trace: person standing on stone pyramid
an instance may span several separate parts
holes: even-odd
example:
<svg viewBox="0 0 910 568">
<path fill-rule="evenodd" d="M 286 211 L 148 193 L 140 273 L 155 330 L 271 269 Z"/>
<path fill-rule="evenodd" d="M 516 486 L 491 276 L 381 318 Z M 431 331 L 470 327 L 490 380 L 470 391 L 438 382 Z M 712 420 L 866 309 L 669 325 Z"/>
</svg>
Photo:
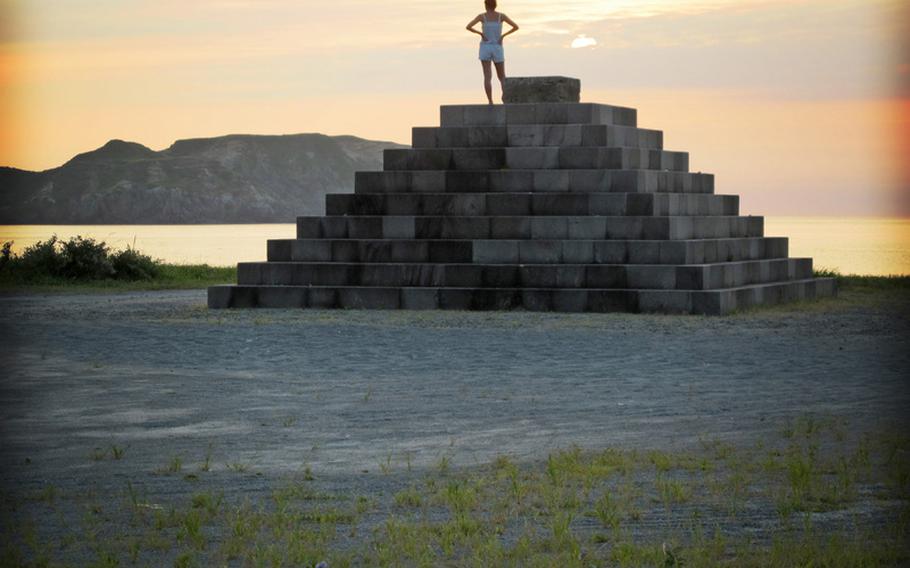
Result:
<svg viewBox="0 0 910 568">
<path fill-rule="evenodd" d="M 485 91 L 489 104 L 493 104 L 492 93 L 492 73 L 491 64 L 495 65 L 501 88 L 505 78 L 505 65 L 503 43 L 504 38 L 518 30 L 519 26 L 504 14 L 496 11 L 497 0 L 484 0 L 486 12 L 480 14 L 470 21 L 466 28 L 470 32 L 480 35 L 482 39 L 480 44 L 479 55 L 483 71 Z M 504 34 L 502 30 L 503 22 L 508 23 L 512 28 Z M 482 32 L 474 28 L 478 23 L 482 23 Z"/>
</svg>

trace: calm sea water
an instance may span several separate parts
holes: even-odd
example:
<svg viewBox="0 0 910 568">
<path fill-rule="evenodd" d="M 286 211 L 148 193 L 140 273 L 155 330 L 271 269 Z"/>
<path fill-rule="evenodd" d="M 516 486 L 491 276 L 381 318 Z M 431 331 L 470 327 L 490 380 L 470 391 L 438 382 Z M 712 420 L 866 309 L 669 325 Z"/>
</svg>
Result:
<svg viewBox="0 0 910 568">
<path fill-rule="evenodd" d="M 63 239 L 78 235 L 104 241 L 114 248 L 132 246 L 145 253 L 168 262 L 190 264 L 232 265 L 240 261 L 265 261 L 267 239 L 294 238 L 295 224 L 238 224 L 227 225 L 0 225 L 0 242 L 14 241 L 13 251 L 17 251 L 55 234 Z M 867 274 L 871 275 L 910 274 L 910 219 L 838 217 L 765 217 L 765 233 L 769 236 L 786 236 L 790 238 L 790 256 L 812 257 L 816 268 L 836 269 L 845 274 Z"/>
</svg>

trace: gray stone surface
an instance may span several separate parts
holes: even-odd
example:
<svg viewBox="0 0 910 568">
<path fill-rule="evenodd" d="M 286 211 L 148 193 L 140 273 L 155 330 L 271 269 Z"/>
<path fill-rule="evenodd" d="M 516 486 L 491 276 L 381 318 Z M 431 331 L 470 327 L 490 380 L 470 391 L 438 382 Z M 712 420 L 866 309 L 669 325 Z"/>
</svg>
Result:
<svg viewBox="0 0 910 568">
<path fill-rule="evenodd" d="M 573 78 L 558 76 L 547 76 L 543 77 L 506 77 L 503 88 L 503 99 L 504 103 L 510 103 L 579 102 L 580 98 L 580 80 Z"/>
<path fill-rule="evenodd" d="M 653 311 L 720 314 L 752 306 L 835 294 L 833 282 L 813 279 L 811 259 L 790 259 L 786 238 L 764 238 L 762 217 L 740 216 L 738 196 L 714 194 L 714 175 L 689 171 L 689 153 L 664 150 L 662 131 L 638 128 L 636 109 L 578 102 L 578 83 L 557 78 L 516 78 L 508 86 L 513 102 L 503 105 L 451 105 L 440 108 L 440 127 L 414 127 L 412 148 L 385 150 L 383 171 L 356 173 L 354 193 L 326 195 L 326 217 L 299 217 L 297 238 L 268 241 L 266 262 L 238 265 L 238 287 L 213 287 L 208 301 L 211 307 L 307 307 L 393 309 L 508 309 L 584 311 Z"/>
</svg>

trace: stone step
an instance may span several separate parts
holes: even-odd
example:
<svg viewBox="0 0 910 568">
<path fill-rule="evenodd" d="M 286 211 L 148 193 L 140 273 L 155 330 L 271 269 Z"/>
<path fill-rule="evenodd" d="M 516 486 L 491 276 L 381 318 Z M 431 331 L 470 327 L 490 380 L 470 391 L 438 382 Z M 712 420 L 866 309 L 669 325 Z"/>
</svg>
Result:
<svg viewBox="0 0 910 568">
<path fill-rule="evenodd" d="M 674 289 L 701 290 L 736 287 L 752 284 L 812 278 L 812 259 L 775 259 L 695 265 L 539 264 L 497 264 L 371 263 L 280 262 L 251 262 L 238 264 L 238 285 L 368 286 L 387 287 L 602 288 L 637 289 Z"/>
<path fill-rule="evenodd" d="M 326 215 L 424 215 L 499 216 L 608 215 L 654 215 L 661 216 L 694 215 L 739 215 L 739 197 L 733 195 L 660 193 L 418 193 L 356 194 L 326 194 Z"/>
<path fill-rule="evenodd" d="M 564 169 L 560 170 L 548 169 L 496 170 L 457 171 L 381 171 L 359 172 L 355 173 L 355 194 L 387 193 L 461 193 L 484 192 L 620 192 L 638 193 L 670 192 L 677 193 L 714 193 L 714 174 L 646 170 Z"/>
<path fill-rule="evenodd" d="M 780 258 L 786 258 L 788 254 L 788 239 L 783 237 L 760 237 L 755 238 L 686 240 L 674 241 L 613 240 L 473 240 L 325 239 L 276 239 L 267 241 L 267 259 L 271 261 L 339 262 L 366 262 L 524 264 L 540 263 L 559 264 L 696 264 Z"/>
<path fill-rule="evenodd" d="M 556 124 L 552 125 L 535 124 L 529 125 L 450 127 L 412 127 L 412 148 L 512 147 L 564 146 L 623 147 L 663 149 L 663 132 L 656 130 L 642 129 L 634 127 L 601 125 L 595 124 Z"/>
<path fill-rule="evenodd" d="M 687 152 L 618 147 L 548 147 L 484 148 L 457 148 L 387 149 L 383 151 L 385 171 L 414 170 L 483 170 L 516 169 L 638 169 L 688 171 L 689 156 Z"/>
<path fill-rule="evenodd" d="M 675 240 L 756 237 L 763 237 L 763 217 L 743 216 L 600 216 L 558 216 L 540 217 L 518 216 L 310 216 L 297 219 L 297 238 L 304 239 L 330 238 L 343 239 L 573 239 L 593 240 L 614 239 L 649 240 Z"/>
<path fill-rule="evenodd" d="M 722 315 L 759 305 L 768 305 L 791 301 L 836 296 L 836 285 L 833 278 L 815 278 L 714 290 L 668 290 L 447 288 L 267 286 L 216 286 L 208 288 L 208 307 L 214 309 L 259 307 L 264 308 L 431 309 L 479 310 L 497 310 L 520 309 L 536 311 L 583 312 L 650 312 Z"/>
<path fill-rule="evenodd" d="M 497 105 L 444 105 L 440 107 L 440 126 L 445 127 L 525 125 L 542 124 L 598 124 L 637 127 L 637 110 L 630 108 L 591 103 L 520 103 Z"/>
</svg>

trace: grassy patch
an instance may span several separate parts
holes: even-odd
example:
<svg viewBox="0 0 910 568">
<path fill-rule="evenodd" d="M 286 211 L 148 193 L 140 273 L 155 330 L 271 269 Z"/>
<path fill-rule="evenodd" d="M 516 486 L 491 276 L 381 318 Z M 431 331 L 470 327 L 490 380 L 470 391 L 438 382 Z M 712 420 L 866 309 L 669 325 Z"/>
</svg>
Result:
<svg viewBox="0 0 910 568">
<path fill-rule="evenodd" d="M 55 237 L 31 246 L 18 255 L 11 253 L 11 242 L 4 243 L 0 255 L 0 290 L 47 291 L 76 291 L 80 292 L 103 291 L 203 288 L 208 286 L 236 281 L 236 268 L 204 265 L 180 265 L 163 263 L 131 248 L 113 252 L 106 243 L 77 237 L 62 242 Z"/>
<path fill-rule="evenodd" d="M 92 505 L 81 526 L 68 524 L 50 535 L 41 531 L 79 495 L 62 495 L 51 489 L 24 501 L 4 500 L 1 518 L 16 514 L 21 521 L 7 527 L 8 538 L 0 546 L 0 557 L 8 564 L 67 563 L 87 555 L 101 565 L 226 565 L 313 566 L 324 561 L 334 566 L 900 566 L 910 562 L 908 470 L 909 435 L 897 428 L 859 434 L 839 420 L 808 415 L 787 422 L 760 444 L 744 447 L 717 441 L 704 441 L 691 450 L 652 451 L 624 448 L 585 450 L 577 447 L 555 450 L 544 460 L 521 464 L 504 455 L 485 465 L 460 468 L 450 462 L 395 479 L 380 474 L 381 485 L 366 496 L 326 491 L 312 474 L 296 476 L 257 501 L 226 497 L 220 489 L 204 487 L 167 506 L 153 505 L 129 483 L 121 504 Z M 180 471 L 176 458 L 164 469 Z M 34 509 L 34 518 L 22 518 L 27 507 Z M 757 517 L 744 518 L 744 511 L 759 512 Z"/>
<path fill-rule="evenodd" d="M 26 278 L 10 273 L 0 273 L 0 290 L 14 292 L 42 292 L 59 293 L 63 292 L 82 293 L 98 293 L 124 291 L 182 289 L 200 289 L 215 285 L 235 283 L 237 278 L 236 267 L 215 267 L 207 265 L 179 265 L 158 263 L 159 273 L 153 279 L 132 281 L 111 279 L 89 280 L 78 280 L 49 276 Z"/>
</svg>

